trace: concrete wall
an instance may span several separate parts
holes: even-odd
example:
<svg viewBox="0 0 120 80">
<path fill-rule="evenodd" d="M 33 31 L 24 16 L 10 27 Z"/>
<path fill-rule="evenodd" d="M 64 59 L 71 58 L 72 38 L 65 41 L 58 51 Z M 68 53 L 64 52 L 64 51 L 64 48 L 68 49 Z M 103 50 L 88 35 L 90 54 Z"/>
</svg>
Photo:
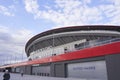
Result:
<svg viewBox="0 0 120 80">
<path fill-rule="evenodd" d="M 67 75 L 67 71 L 66 66 L 67 64 L 78 63 L 85 62 L 96 61 L 105 60 L 106 63 L 107 73 L 108 80 L 120 80 L 120 54 L 116 54 L 112 55 L 108 55 L 100 57 L 90 58 L 85 59 L 75 60 L 70 61 L 60 62 L 52 63 L 51 68 L 51 76 L 56 77 L 66 77 Z"/>
<path fill-rule="evenodd" d="M 120 54 L 115 54 L 117 55 L 110 55 L 106 56 L 107 72 L 108 72 L 108 80 L 120 80 Z"/>
<path fill-rule="evenodd" d="M 68 63 L 69 64 L 76 63 L 87 62 L 100 60 L 104 60 L 106 58 L 102 57 L 96 57 L 98 58 L 94 58 L 82 59 L 69 61 L 59 62 L 51 63 L 51 76 L 54 77 L 67 77 L 67 71 L 68 73 L 67 68 Z"/>
<path fill-rule="evenodd" d="M 47 76 L 50 76 L 50 66 L 44 66 L 46 65 L 42 66 L 33 66 L 32 69 L 32 75 Z"/>
<path fill-rule="evenodd" d="M 25 66 L 26 70 L 25 71 L 26 74 L 31 74 L 32 70 L 32 67 L 30 66 Z"/>
<path fill-rule="evenodd" d="M 48 76 L 57 77 L 67 77 L 67 71 L 68 73 L 67 69 L 67 65 L 69 64 L 78 63 L 82 63 L 91 62 L 104 60 L 106 64 L 106 66 L 105 66 L 107 70 L 107 76 L 108 80 L 120 80 L 120 54 L 116 54 L 112 55 L 108 55 L 99 57 L 90 58 L 75 60 L 67 61 L 59 62 L 49 63 L 45 65 L 43 64 L 44 65 L 39 65 L 43 67 L 47 65 L 48 66 L 50 66 L 50 75 Z M 31 74 L 32 69 L 31 66 L 26 66 L 27 67 L 24 67 L 26 75 L 27 74 Z"/>
<path fill-rule="evenodd" d="M 56 77 L 66 77 L 66 68 L 65 63 L 54 63 L 52 64 L 51 65 L 51 76 Z"/>
<path fill-rule="evenodd" d="M 20 69 L 20 73 L 22 70 L 24 74 L 31 74 L 31 70 L 32 70 L 31 66 L 21 66 Z"/>
</svg>

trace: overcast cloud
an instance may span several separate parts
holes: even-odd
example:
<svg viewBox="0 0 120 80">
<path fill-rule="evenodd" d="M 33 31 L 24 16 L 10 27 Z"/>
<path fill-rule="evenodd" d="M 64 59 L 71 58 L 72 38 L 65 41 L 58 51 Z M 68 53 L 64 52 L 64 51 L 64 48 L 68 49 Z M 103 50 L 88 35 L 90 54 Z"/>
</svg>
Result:
<svg viewBox="0 0 120 80">
<path fill-rule="evenodd" d="M 11 63 L 15 61 L 16 60 L 20 61 L 23 55 L 25 60 L 26 59 L 26 55 L 24 52 L 25 45 L 28 40 L 33 36 L 38 33 L 43 32 L 50 29 L 55 28 L 68 26 L 87 25 L 97 24 L 112 25 L 120 25 L 120 0 L 0 0 L 0 59 L 3 65 L 5 63 L 10 63 L 9 61 L 11 60 Z"/>
<path fill-rule="evenodd" d="M 37 19 L 42 18 L 52 21 L 57 24 L 58 27 L 64 26 L 77 25 L 94 24 L 120 24 L 119 21 L 120 23 L 120 14 L 119 16 L 120 12 L 120 0 L 101 0 L 97 1 L 100 3 L 97 5 L 93 5 L 95 0 L 54 0 L 55 5 L 50 6 L 46 5 L 44 5 L 45 10 L 41 10 L 38 3 L 39 0 L 38 1 L 36 0 L 25 0 L 25 7 L 26 11 L 32 14 L 33 14 L 34 18 Z"/>
<path fill-rule="evenodd" d="M 1 55 L 0 61 L 1 59 L 3 63 L 6 63 L 9 62 L 10 59 L 12 63 L 12 60 L 14 63 L 15 59 L 17 61 L 24 59 L 26 59 L 26 56 L 24 52 L 25 45 L 28 39 L 32 37 L 33 36 L 31 32 L 32 31 L 24 30 L 26 29 L 15 31 L 10 29 L 4 26 L 0 26 L 0 57 Z M 6 61 L 7 59 L 7 62 Z"/>
</svg>

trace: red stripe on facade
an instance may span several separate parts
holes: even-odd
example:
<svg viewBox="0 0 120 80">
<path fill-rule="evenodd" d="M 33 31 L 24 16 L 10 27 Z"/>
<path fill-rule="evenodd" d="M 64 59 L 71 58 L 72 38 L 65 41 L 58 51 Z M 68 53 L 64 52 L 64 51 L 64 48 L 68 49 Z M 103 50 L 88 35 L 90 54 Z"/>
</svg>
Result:
<svg viewBox="0 0 120 80">
<path fill-rule="evenodd" d="M 84 49 L 76 51 L 63 54 L 51 57 L 40 59 L 29 61 L 24 62 L 10 65 L 1 67 L 0 68 L 6 67 L 10 67 L 23 66 L 28 65 L 39 64 L 53 62 L 61 61 L 72 60 L 81 59 L 93 57 L 102 56 L 113 54 L 120 54 L 120 42 L 114 42 L 114 43 L 102 45 L 100 46 L 89 48 Z"/>
<path fill-rule="evenodd" d="M 120 42 L 115 42 L 117 43 L 108 44 L 100 46 L 89 48 L 84 49 L 82 50 L 76 51 L 69 53 L 64 54 L 62 55 L 56 56 L 52 58 L 53 60 L 53 62 L 58 61 L 71 60 L 76 59 L 87 58 L 92 57 L 103 56 L 111 54 L 120 54 Z"/>
</svg>

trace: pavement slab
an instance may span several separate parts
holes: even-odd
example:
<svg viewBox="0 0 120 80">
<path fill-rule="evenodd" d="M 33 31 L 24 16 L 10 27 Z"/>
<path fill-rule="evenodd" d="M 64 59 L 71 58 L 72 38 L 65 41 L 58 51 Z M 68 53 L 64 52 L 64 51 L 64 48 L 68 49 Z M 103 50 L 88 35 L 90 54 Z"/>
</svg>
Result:
<svg viewBox="0 0 120 80">
<path fill-rule="evenodd" d="M 22 78 L 21 74 L 15 73 L 10 73 L 11 77 L 10 80 L 88 80 L 86 79 L 71 78 L 63 78 L 49 77 L 45 77 L 32 75 L 24 75 Z M 0 80 L 3 80 L 3 74 L 5 73 L 0 72 Z"/>
</svg>

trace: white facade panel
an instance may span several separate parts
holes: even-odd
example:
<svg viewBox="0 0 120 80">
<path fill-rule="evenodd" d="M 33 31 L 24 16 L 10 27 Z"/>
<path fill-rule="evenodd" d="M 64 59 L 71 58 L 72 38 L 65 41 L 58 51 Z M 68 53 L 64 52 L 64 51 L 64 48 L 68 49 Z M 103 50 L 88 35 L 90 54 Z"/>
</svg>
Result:
<svg viewBox="0 0 120 80">
<path fill-rule="evenodd" d="M 108 80 L 107 77 L 107 72 L 106 65 L 105 61 L 92 61 L 94 62 L 90 62 L 78 63 L 68 64 L 67 69 L 67 76 L 70 77 L 74 77 L 83 79 L 92 80 Z"/>
</svg>

